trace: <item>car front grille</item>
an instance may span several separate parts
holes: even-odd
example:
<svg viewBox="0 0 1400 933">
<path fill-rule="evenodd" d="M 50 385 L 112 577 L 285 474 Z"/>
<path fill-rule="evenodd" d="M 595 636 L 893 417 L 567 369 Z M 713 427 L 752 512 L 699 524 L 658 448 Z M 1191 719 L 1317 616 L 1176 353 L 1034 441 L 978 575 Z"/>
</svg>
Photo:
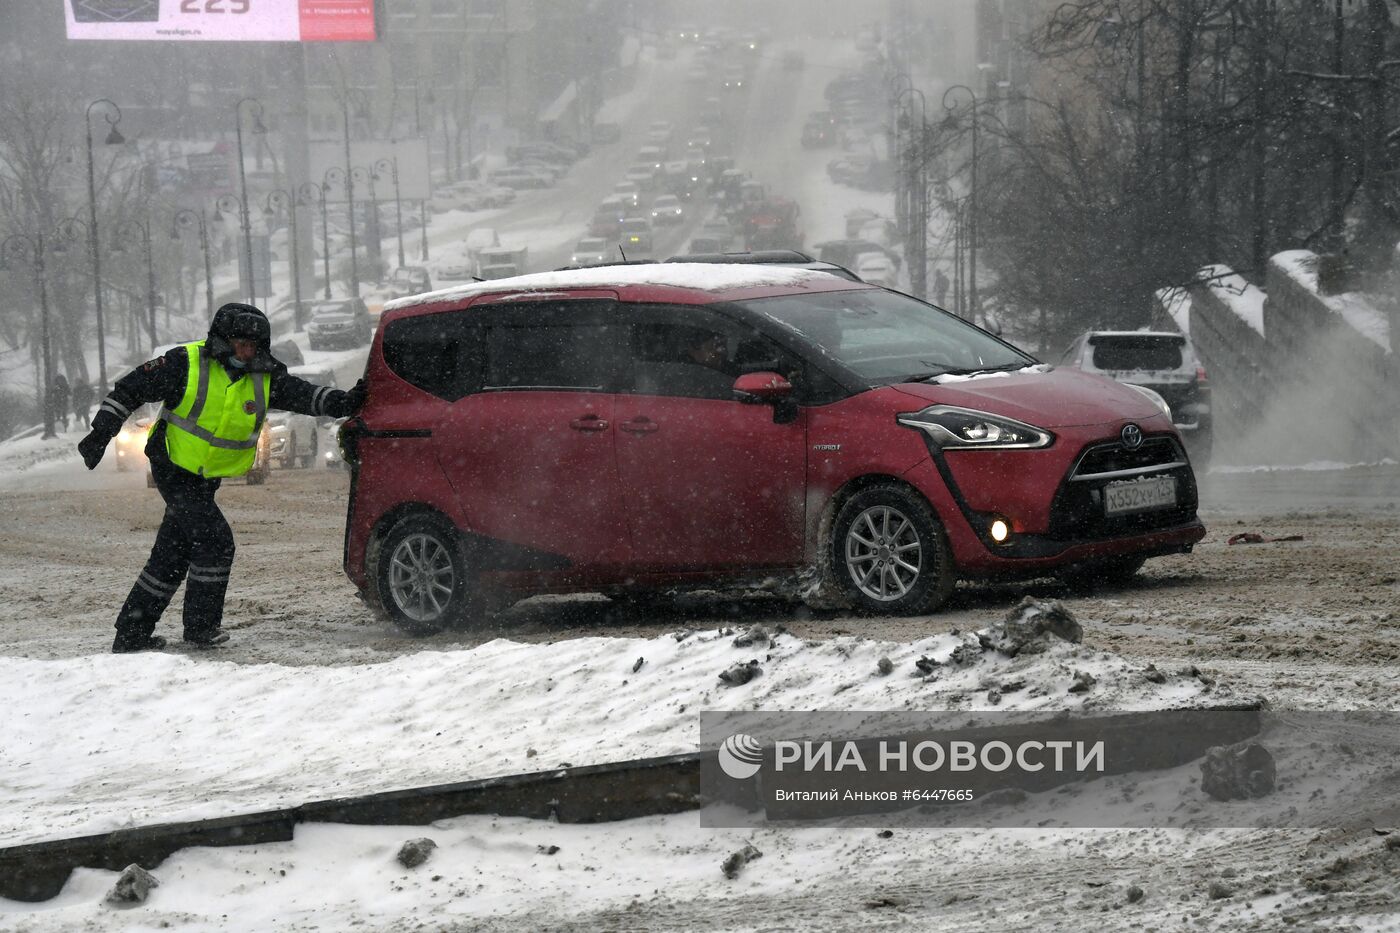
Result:
<svg viewBox="0 0 1400 933">
<path fill-rule="evenodd" d="M 1091 445 L 1081 453 L 1058 490 L 1051 510 L 1050 537 L 1063 542 L 1106 539 L 1172 527 L 1191 521 L 1197 510 L 1198 496 L 1194 475 L 1177 440 L 1171 435 L 1148 436 L 1137 450 L 1129 450 L 1116 441 Z M 1146 476 L 1170 476 L 1176 478 L 1176 507 L 1117 515 L 1105 514 L 1104 491 L 1109 484 Z"/>
</svg>

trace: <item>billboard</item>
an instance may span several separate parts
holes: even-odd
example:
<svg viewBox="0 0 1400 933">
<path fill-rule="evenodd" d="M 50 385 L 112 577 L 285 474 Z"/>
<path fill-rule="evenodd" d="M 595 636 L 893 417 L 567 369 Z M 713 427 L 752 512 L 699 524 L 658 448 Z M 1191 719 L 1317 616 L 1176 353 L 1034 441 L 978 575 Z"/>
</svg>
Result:
<svg viewBox="0 0 1400 933">
<path fill-rule="evenodd" d="M 254 41 L 310 42 L 315 41 L 376 41 L 376 0 L 64 0 L 68 38 L 73 40 Z"/>
<path fill-rule="evenodd" d="M 351 166 L 369 170 L 382 160 L 397 160 L 399 176 L 399 194 L 403 201 L 425 200 L 431 197 L 427 138 L 414 137 L 400 140 L 356 140 L 351 143 Z M 332 168 L 344 170 L 346 164 L 344 142 L 325 140 L 311 142 L 308 147 L 308 174 L 310 179 L 327 181 L 325 172 Z M 382 202 L 391 202 L 395 199 L 391 174 L 381 171 L 375 183 L 375 200 Z M 337 177 L 334 184 L 328 183 L 324 186 L 327 202 L 345 202 L 347 194 L 342 180 Z M 366 184 L 356 182 L 355 195 L 357 201 L 369 198 Z"/>
</svg>

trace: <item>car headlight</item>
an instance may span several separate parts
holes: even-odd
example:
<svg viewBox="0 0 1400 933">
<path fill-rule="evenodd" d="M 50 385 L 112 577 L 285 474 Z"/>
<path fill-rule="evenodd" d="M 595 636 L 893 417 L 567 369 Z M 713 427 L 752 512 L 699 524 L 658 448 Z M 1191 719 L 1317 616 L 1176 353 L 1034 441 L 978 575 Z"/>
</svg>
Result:
<svg viewBox="0 0 1400 933">
<path fill-rule="evenodd" d="M 1170 418 L 1172 414 L 1170 407 L 1163 397 L 1155 391 L 1147 387 L 1129 383 L 1123 383 L 1128 387 L 1135 390 L 1146 397 L 1156 405 L 1162 414 Z"/>
<path fill-rule="evenodd" d="M 923 431 L 933 444 L 943 449 L 1027 449 L 1048 447 L 1053 441 L 1054 435 L 1040 428 L 1012 419 L 975 410 L 946 405 L 933 405 L 921 411 L 897 414 L 896 420 L 901 425 Z"/>
<path fill-rule="evenodd" d="M 130 443 L 135 436 L 135 433 L 129 429 L 123 428 L 118 435 L 118 439 L 119 443 Z"/>
</svg>

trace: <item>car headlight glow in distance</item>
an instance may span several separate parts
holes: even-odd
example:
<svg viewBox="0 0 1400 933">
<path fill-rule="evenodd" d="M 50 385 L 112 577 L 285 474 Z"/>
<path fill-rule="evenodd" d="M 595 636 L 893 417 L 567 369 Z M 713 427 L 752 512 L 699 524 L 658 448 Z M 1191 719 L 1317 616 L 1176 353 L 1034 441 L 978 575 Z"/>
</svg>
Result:
<svg viewBox="0 0 1400 933">
<path fill-rule="evenodd" d="M 1048 447 L 1054 439 L 1053 434 L 1040 428 L 1009 418 L 975 410 L 946 405 L 934 405 L 921 411 L 897 414 L 896 420 L 901 425 L 923 431 L 933 444 L 943 449 L 1028 449 Z"/>
<path fill-rule="evenodd" d="M 1154 390 L 1144 386 L 1128 383 L 1123 383 L 1128 387 L 1135 390 L 1149 399 L 1158 407 L 1161 412 L 1169 418 L 1172 416 L 1171 410 L 1169 405 L 1161 395 Z"/>
</svg>

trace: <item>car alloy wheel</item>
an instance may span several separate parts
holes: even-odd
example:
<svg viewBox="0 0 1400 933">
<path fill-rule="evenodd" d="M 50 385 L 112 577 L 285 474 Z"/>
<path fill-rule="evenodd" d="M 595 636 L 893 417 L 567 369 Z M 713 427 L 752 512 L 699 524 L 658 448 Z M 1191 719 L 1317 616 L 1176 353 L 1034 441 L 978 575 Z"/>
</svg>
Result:
<svg viewBox="0 0 1400 933">
<path fill-rule="evenodd" d="M 847 570 L 856 587 L 869 598 L 882 602 L 892 602 L 905 597 L 917 584 L 921 570 L 922 544 L 913 522 L 895 508 L 878 504 L 861 512 L 847 530 L 845 540 L 845 558 Z"/>
<path fill-rule="evenodd" d="M 424 533 L 413 533 L 402 538 L 388 556 L 388 594 L 396 609 L 414 623 L 421 625 L 443 625 L 458 582 L 453 560 L 446 545 L 437 536 Z"/>
<path fill-rule="evenodd" d="M 824 586 L 841 595 L 852 607 L 862 612 L 907 615 L 933 611 L 949 597 L 957 581 L 952 555 L 943 526 L 931 505 L 917 491 L 902 483 L 885 482 L 863 488 L 844 500 L 836 514 L 824 547 L 826 557 L 821 576 Z"/>
<path fill-rule="evenodd" d="M 405 632 L 412 635 L 430 635 L 447 628 L 461 628 L 481 621 L 487 602 L 479 591 L 477 577 L 470 569 L 466 549 L 456 528 L 442 516 L 418 513 L 405 516 L 392 525 L 384 535 L 373 537 L 366 550 L 365 564 L 373 582 L 373 601 Z"/>
</svg>

